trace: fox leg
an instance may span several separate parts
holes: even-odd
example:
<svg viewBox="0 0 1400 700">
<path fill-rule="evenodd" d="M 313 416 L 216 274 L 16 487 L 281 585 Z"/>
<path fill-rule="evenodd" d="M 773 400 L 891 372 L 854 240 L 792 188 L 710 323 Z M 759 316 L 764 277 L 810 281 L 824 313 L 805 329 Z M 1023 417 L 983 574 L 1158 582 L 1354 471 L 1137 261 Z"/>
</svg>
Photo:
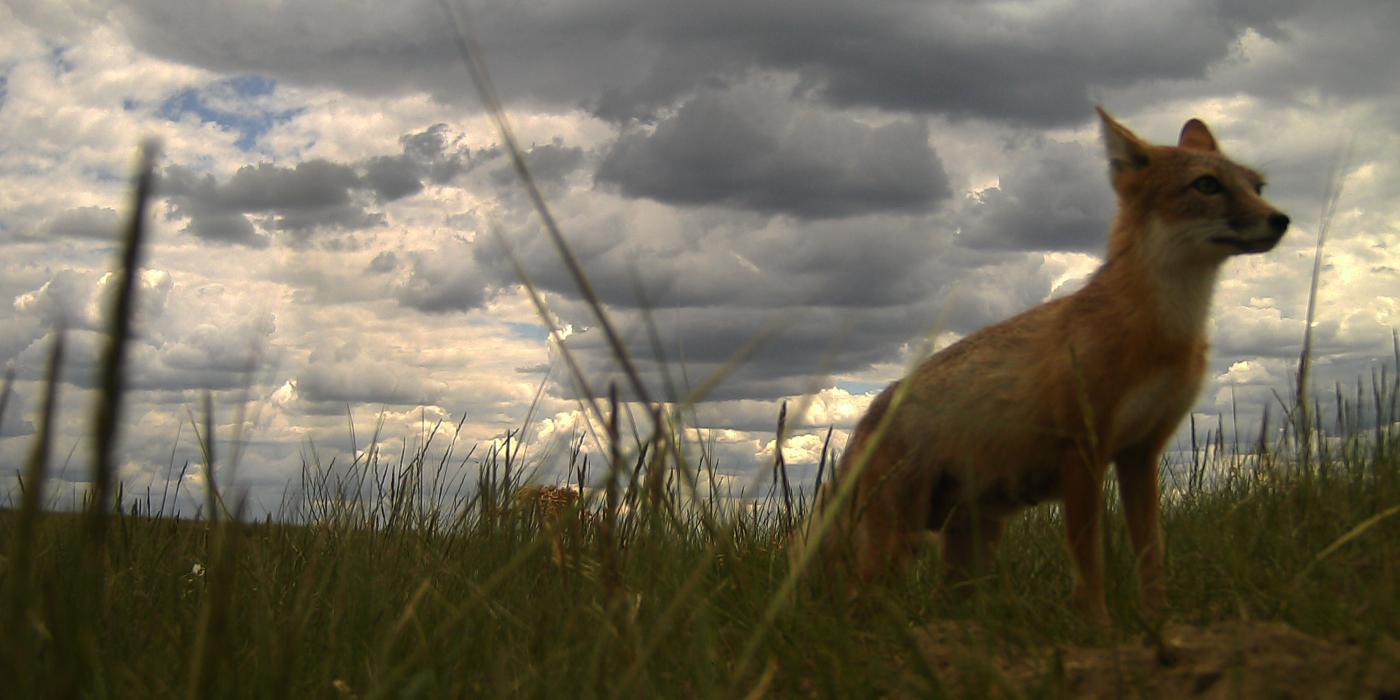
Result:
<svg viewBox="0 0 1400 700">
<path fill-rule="evenodd" d="M 853 502 L 854 517 L 858 519 L 855 525 L 855 565 L 857 577 L 863 583 L 869 583 L 885 577 L 901 564 L 906 555 L 902 508 L 898 478 L 899 463 L 885 446 L 877 446 L 860 477 L 859 497 Z"/>
<path fill-rule="evenodd" d="M 858 534 L 855 555 L 857 576 L 862 583 L 870 583 L 885 577 L 900 556 L 903 544 L 901 536 L 897 528 L 897 521 L 887 504 L 876 502 L 868 507 L 857 527 Z"/>
<path fill-rule="evenodd" d="M 964 504 L 956 508 L 942 528 L 943 560 L 948 572 L 948 581 L 954 589 L 969 589 L 966 584 L 987 573 L 995 559 L 995 554 L 1003 529 L 1003 519 L 998 515 L 978 512 Z"/>
<path fill-rule="evenodd" d="M 1121 500 L 1135 554 L 1138 579 L 1140 604 L 1150 612 L 1159 612 L 1165 608 L 1166 599 L 1164 581 L 1163 544 L 1161 539 L 1158 470 L 1161 449 L 1129 449 L 1116 456 L 1115 461 Z"/>
<path fill-rule="evenodd" d="M 1077 455 L 1071 455 L 1063 461 L 1062 480 L 1065 520 L 1069 545 L 1075 569 L 1075 577 L 1072 595 L 1074 606 L 1091 622 L 1104 627 L 1109 622 L 1104 595 L 1104 572 L 1103 543 L 1101 530 L 1102 484 L 1106 466 L 1102 460 L 1089 460 Z"/>
</svg>

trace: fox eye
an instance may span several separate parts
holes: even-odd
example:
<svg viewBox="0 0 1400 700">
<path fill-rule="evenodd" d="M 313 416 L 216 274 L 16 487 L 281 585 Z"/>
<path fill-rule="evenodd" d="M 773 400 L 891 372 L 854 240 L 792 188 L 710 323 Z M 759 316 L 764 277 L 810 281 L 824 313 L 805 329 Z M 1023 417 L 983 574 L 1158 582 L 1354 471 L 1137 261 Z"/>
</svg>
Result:
<svg viewBox="0 0 1400 700">
<path fill-rule="evenodd" d="M 1192 182 L 1191 186 L 1198 191 L 1204 194 L 1211 195 L 1220 193 L 1223 189 L 1223 187 L 1219 180 L 1213 176 L 1207 175 L 1199 177 Z"/>
</svg>

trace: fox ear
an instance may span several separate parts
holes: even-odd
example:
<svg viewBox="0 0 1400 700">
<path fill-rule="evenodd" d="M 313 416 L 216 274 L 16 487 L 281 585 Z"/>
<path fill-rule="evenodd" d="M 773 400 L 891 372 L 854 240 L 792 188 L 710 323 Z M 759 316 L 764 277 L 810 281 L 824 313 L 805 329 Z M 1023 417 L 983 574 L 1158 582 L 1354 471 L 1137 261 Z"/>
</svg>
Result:
<svg viewBox="0 0 1400 700">
<path fill-rule="evenodd" d="M 1203 122 L 1194 118 L 1185 123 L 1181 132 L 1178 147 L 1207 152 L 1218 152 L 1217 144 L 1212 134 Z"/>
<path fill-rule="evenodd" d="M 1149 163 L 1148 152 L 1150 147 L 1129 130 L 1117 122 L 1101 107 L 1095 107 L 1102 121 L 1102 130 L 1110 166 L 1111 177 L 1115 178 L 1121 174 L 1144 167 Z"/>
</svg>

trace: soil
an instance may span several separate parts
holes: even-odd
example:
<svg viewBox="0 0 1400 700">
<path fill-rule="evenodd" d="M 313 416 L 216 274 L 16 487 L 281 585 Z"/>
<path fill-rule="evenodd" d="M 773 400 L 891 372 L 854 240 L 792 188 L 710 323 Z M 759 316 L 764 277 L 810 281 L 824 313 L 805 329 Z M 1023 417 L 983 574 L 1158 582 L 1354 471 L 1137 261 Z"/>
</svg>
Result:
<svg viewBox="0 0 1400 700">
<path fill-rule="evenodd" d="M 963 623 L 939 622 L 919 630 L 916 637 L 935 675 L 952 696 L 1100 698 L 1296 698 L 1300 699 L 1353 698 L 1400 700 L 1400 644 L 1388 636 L 1364 643 L 1313 637 L 1280 622 L 1228 621 L 1205 626 L 1169 624 L 1162 630 L 1161 643 L 1144 637 L 1095 647 L 1071 645 L 1048 651 L 1005 651 L 988 655 L 985 635 Z"/>
</svg>

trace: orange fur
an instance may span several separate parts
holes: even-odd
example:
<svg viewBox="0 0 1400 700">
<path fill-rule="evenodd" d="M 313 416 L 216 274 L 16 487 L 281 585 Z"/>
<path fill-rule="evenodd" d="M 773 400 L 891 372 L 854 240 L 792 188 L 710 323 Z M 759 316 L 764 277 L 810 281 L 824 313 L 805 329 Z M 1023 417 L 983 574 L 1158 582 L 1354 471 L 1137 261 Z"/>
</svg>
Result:
<svg viewBox="0 0 1400 700">
<path fill-rule="evenodd" d="M 528 516 L 538 528 L 550 538 L 551 558 L 556 565 L 564 567 L 567 563 L 565 545 L 565 534 L 571 532 L 576 536 L 581 523 L 591 521 L 593 513 L 579 507 L 579 491 L 568 486 L 528 484 L 519 489 L 514 496 L 515 506 Z"/>
<path fill-rule="evenodd" d="M 1073 600 L 1087 617 L 1105 622 L 1101 523 L 1102 486 L 1109 464 L 1114 463 L 1137 562 L 1142 603 L 1156 610 L 1165 604 L 1157 471 L 1163 447 L 1195 400 L 1206 366 L 1205 326 L 1218 268 L 1230 255 L 1268 251 L 1287 229 L 1288 219 L 1260 196 L 1261 175 L 1222 156 L 1206 125 L 1194 119 L 1185 124 L 1177 147 L 1146 144 L 1100 109 L 1112 183 L 1120 205 L 1109 239 L 1107 259 L 1082 290 L 976 332 L 935 355 L 879 395 L 858 425 L 837 470 L 838 481 L 854 479 L 854 496 L 838 516 L 831 541 L 849 544 L 850 564 L 861 581 L 870 582 L 900 568 L 920 531 L 941 531 L 945 562 L 955 582 L 980 575 L 990 565 L 1005 517 L 1036 502 L 1062 500 L 1075 576 Z M 831 563 L 841 547 L 825 547 L 820 555 Z"/>
</svg>

